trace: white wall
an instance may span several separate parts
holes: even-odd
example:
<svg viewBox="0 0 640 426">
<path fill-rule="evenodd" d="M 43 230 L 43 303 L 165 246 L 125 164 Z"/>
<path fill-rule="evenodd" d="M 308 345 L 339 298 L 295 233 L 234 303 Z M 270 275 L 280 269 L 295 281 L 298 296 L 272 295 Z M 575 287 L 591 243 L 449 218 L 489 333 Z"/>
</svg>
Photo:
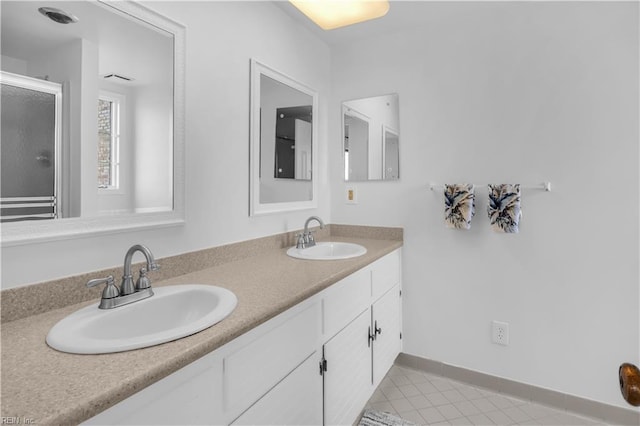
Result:
<svg viewBox="0 0 640 426">
<path fill-rule="evenodd" d="M 80 184 L 80 192 L 81 216 L 96 216 L 99 210 L 97 182 L 98 147 L 98 135 L 97 102 L 99 94 L 98 79 L 99 71 L 99 47 L 96 43 L 82 39 L 82 57 L 80 73 L 81 77 L 80 110 L 79 124 L 80 128 L 80 167 L 81 171 Z"/>
<path fill-rule="evenodd" d="M 329 126 L 332 187 L 332 223 L 404 226 L 404 350 L 408 353 L 624 407 L 616 372 L 620 363 L 639 361 L 639 260 L 638 4 L 577 2 L 555 4 L 546 2 L 447 3 L 423 2 L 424 25 L 417 28 L 332 49 L 332 106 Z M 400 182 L 355 183 L 358 205 L 346 205 L 340 150 L 340 101 L 391 92 L 400 93 Z M 551 180 L 554 192 L 525 191 L 522 197 L 523 218 L 519 235 L 492 233 L 486 216 L 487 190 L 478 190 L 476 212 L 471 231 L 453 231 L 443 225 L 443 192 L 429 192 L 428 183 L 536 183 Z M 495 319 L 510 323 L 511 343 L 507 348 L 490 343 L 490 321 Z"/>
<path fill-rule="evenodd" d="M 329 224 L 329 192 L 327 182 L 327 118 L 330 78 L 330 59 L 328 47 L 294 21 L 278 7 L 266 2 L 181 2 L 149 2 L 144 4 L 186 26 L 186 224 L 181 227 L 113 234 L 104 236 L 3 248 L 2 253 L 2 289 L 8 288 L 123 264 L 124 253 L 133 244 L 140 243 L 148 245 L 157 258 L 302 228 L 305 219 L 311 215 L 319 215 Z M 254 58 L 290 76 L 298 76 L 319 92 L 319 171 L 313 175 L 319 179 L 319 208 L 277 215 L 249 217 L 249 106 L 250 58 Z"/>
<path fill-rule="evenodd" d="M 27 65 L 28 67 L 27 61 L 21 59 L 15 58 L 5 55 L 0 55 L 0 63 L 2 71 L 10 72 L 16 74 L 27 75 Z"/>
<path fill-rule="evenodd" d="M 135 141 L 134 156 L 134 203 L 136 211 L 143 212 L 163 211 L 171 209 L 173 205 L 173 192 L 172 188 L 173 176 L 173 148 L 171 135 L 173 131 L 172 96 L 173 88 L 158 84 L 137 87 L 136 92 L 134 134 Z"/>
</svg>

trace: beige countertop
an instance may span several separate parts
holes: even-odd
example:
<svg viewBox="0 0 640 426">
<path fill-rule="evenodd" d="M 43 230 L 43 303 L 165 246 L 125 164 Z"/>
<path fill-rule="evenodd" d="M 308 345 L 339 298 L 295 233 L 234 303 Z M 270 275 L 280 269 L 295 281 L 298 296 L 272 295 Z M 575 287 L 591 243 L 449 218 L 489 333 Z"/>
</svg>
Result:
<svg viewBox="0 0 640 426">
<path fill-rule="evenodd" d="M 358 258 L 335 261 L 306 261 L 287 257 L 285 249 L 266 250 L 263 254 L 227 263 L 154 283 L 155 286 L 186 284 L 209 284 L 226 288 L 234 292 L 238 299 L 238 305 L 232 314 L 221 322 L 197 334 L 153 347 L 120 353 L 99 355 L 77 355 L 58 352 L 48 347 L 45 338 L 50 328 L 61 319 L 82 307 L 99 301 L 85 302 L 1 324 L 1 417 L 19 417 L 21 424 L 77 424 L 93 416 L 190 363 L 383 256 L 402 246 L 402 241 L 338 237 L 331 240 L 359 243 L 367 248 L 367 254 Z"/>
</svg>

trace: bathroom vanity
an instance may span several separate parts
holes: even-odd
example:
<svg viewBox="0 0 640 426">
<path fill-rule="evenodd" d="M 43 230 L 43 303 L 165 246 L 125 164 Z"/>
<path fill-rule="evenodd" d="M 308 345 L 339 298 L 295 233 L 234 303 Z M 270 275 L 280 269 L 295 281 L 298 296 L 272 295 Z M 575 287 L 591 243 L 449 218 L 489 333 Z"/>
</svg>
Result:
<svg viewBox="0 0 640 426">
<path fill-rule="evenodd" d="M 401 349 L 401 240 L 383 240 L 345 237 L 331 238 L 336 241 L 353 242 L 366 247 L 367 253 L 357 258 L 332 261 L 318 261 L 294 259 L 286 255 L 286 248 L 265 250 L 262 254 L 228 262 L 155 283 L 154 286 L 189 284 L 207 284 L 227 288 L 238 296 L 238 307 L 225 320 L 206 330 L 179 340 L 139 350 L 103 355 L 77 355 L 58 352 L 45 345 L 44 337 L 53 324 L 88 303 L 83 303 L 4 323 L 2 333 L 2 416 L 28 418 L 39 424 L 66 424 L 70 423 L 105 424 L 339 424 L 353 423 Z"/>
<path fill-rule="evenodd" d="M 400 323 L 400 250 L 396 250 L 218 349 L 89 420 L 86 424 L 322 424 L 324 419 L 325 424 L 353 424 L 370 396 L 393 363 L 401 348 Z"/>
</svg>

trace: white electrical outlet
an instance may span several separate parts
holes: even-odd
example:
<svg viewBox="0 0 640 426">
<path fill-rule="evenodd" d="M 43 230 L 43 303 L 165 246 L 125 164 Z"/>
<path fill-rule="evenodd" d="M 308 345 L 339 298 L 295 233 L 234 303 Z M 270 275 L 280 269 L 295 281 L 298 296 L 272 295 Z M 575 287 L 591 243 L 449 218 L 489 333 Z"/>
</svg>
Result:
<svg viewBox="0 0 640 426">
<path fill-rule="evenodd" d="M 496 344 L 505 345 L 505 346 L 509 345 L 509 324 L 505 322 L 495 321 L 495 319 L 492 323 L 492 342 Z"/>
</svg>

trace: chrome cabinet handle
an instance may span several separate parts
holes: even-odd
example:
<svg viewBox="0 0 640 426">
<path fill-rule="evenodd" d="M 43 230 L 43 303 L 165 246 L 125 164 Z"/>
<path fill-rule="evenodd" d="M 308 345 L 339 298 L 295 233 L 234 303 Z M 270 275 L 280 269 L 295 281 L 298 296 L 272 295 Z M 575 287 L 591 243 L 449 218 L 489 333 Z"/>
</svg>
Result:
<svg viewBox="0 0 640 426">
<path fill-rule="evenodd" d="M 382 334 L 382 329 L 377 327 L 377 322 L 376 320 L 374 324 L 375 334 L 376 336 L 380 334 Z"/>
</svg>

